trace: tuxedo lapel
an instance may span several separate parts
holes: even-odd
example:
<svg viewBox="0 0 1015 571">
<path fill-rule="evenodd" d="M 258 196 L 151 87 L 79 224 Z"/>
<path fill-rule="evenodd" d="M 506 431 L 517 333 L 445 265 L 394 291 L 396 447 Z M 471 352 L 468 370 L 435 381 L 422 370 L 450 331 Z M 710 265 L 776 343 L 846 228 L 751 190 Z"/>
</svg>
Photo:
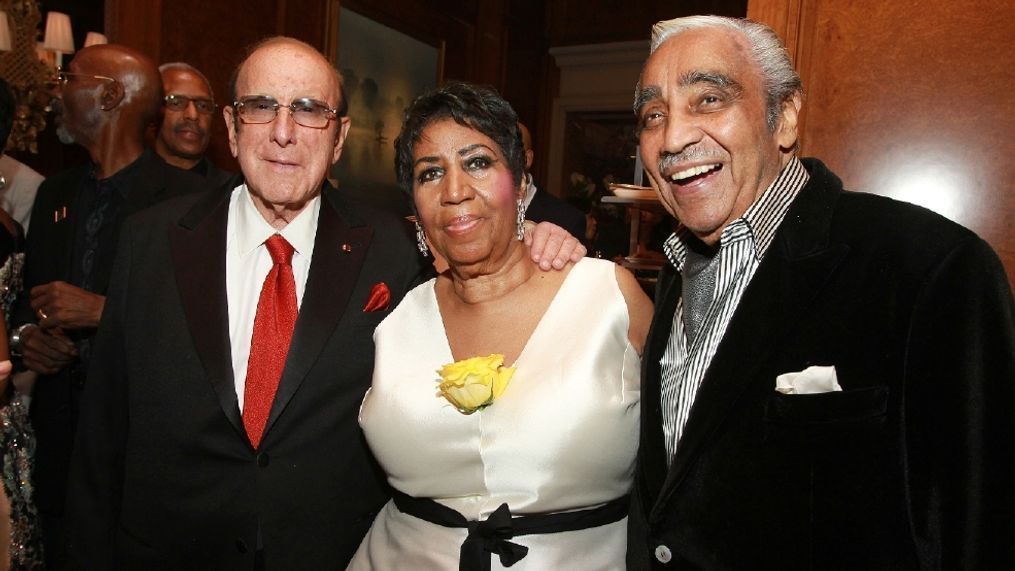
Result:
<svg viewBox="0 0 1015 571">
<path fill-rule="evenodd" d="M 229 193 L 207 193 L 176 226 L 170 228 L 170 243 L 174 273 L 189 330 L 199 357 L 212 384 L 224 413 L 235 429 L 246 437 L 238 404 L 232 367 L 225 274 L 226 269 L 225 256 Z"/>
<path fill-rule="evenodd" d="M 297 319 L 285 366 L 264 432 L 266 440 L 271 428 L 316 362 L 327 341 L 331 338 L 341 318 L 346 312 L 350 297 L 358 279 L 374 230 L 358 222 L 332 187 L 326 185 L 323 193 L 314 250 L 303 300 Z M 373 359 L 372 354 L 363 357 Z"/>
<path fill-rule="evenodd" d="M 652 518 L 657 518 L 670 497 L 719 426 L 727 420 L 745 389 L 757 379 L 757 370 L 778 347 L 782 340 L 819 295 L 832 274 L 848 253 L 848 246 L 830 242 L 829 231 L 831 214 L 842 183 L 833 184 L 815 172 L 787 214 L 776 238 L 744 294 L 699 388 L 660 494 L 652 511 Z M 770 382 L 774 392 L 775 378 Z M 677 297 L 676 290 L 669 295 Z"/>
</svg>

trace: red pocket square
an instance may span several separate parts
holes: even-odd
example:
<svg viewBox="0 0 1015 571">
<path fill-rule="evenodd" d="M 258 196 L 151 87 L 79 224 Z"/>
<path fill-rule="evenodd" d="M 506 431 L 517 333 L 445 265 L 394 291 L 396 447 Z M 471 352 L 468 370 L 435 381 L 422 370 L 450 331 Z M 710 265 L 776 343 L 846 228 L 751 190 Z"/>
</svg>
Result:
<svg viewBox="0 0 1015 571">
<path fill-rule="evenodd" d="M 388 286 L 383 282 L 378 282 L 373 286 L 368 300 L 362 311 L 366 312 L 381 311 L 385 310 L 389 307 L 391 295 Z"/>
</svg>

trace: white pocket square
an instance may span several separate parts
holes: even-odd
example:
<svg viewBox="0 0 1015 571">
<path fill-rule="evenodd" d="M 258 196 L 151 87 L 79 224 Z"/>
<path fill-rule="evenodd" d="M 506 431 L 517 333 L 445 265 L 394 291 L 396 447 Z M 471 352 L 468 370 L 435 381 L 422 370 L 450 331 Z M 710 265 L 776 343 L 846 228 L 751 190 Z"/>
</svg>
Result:
<svg viewBox="0 0 1015 571">
<path fill-rule="evenodd" d="M 841 391 L 842 389 L 838 382 L 834 366 L 811 366 L 803 371 L 782 374 L 776 377 L 776 391 L 785 394 L 809 394 Z"/>
</svg>

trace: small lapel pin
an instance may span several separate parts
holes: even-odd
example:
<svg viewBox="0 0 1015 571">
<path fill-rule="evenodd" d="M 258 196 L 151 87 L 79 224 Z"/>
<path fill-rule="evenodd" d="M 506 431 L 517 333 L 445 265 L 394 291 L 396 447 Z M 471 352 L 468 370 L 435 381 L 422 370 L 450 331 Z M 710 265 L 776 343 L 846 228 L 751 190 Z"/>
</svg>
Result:
<svg viewBox="0 0 1015 571">
<path fill-rule="evenodd" d="M 56 223 L 67 218 L 67 207 L 63 205 L 60 209 L 54 210 L 54 223 Z"/>
<path fill-rule="evenodd" d="M 343 243 L 341 246 L 341 251 L 345 253 L 349 253 L 353 250 L 352 249 L 351 245 L 347 243 Z"/>
</svg>

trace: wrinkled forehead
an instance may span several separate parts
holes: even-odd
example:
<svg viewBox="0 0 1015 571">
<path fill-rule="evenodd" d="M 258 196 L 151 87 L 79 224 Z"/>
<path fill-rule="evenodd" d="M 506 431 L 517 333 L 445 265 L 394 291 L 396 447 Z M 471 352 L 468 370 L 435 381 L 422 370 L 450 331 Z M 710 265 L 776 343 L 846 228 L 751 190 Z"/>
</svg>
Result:
<svg viewBox="0 0 1015 571">
<path fill-rule="evenodd" d="M 316 51 L 297 44 L 280 43 L 262 47 L 253 53 L 243 64 L 237 77 L 236 90 L 238 98 L 249 95 L 268 95 L 283 103 L 287 103 L 296 98 L 305 97 L 321 100 L 334 107 L 339 105 L 340 91 L 336 72 L 328 61 Z"/>
</svg>

